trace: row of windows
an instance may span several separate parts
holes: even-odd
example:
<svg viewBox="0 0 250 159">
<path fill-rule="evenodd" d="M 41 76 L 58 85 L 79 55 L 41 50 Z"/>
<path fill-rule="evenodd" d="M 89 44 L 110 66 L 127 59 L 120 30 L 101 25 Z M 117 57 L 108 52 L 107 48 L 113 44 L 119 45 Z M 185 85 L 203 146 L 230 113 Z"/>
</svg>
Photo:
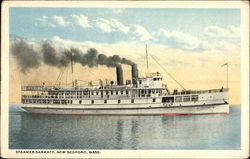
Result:
<svg viewBox="0 0 250 159">
<path fill-rule="evenodd" d="M 46 99 L 42 100 L 30 99 L 24 99 L 23 98 L 22 103 L 26 103 L 29 104 L 27 103 L 32 104 L 32 103 L 35 104 L 71 104 L 74 102 L 71 100 L 44 100 Z"/>
<path fill-rule="evenodd" d="M 90 97 L 87 95 L 68 95 L 67 96 L 68 92 L 66 92 L 67 94 L 66 95 L 60 94 L 61 95 L 57 94 L 56 94 L 49 92 L 49 95 L 42 95 L 44 96 L 36 95 L 23 95 L 23 98 L 65 98 L 63 97 L 68 98 L 79 98 Z M 96 91 L 95 94 L 94 93 L 92 90 L 91 95 L 109 95 L 109 94 L 114 95 L 114 94 L 117 95 L 119 94 L 124 95 L 122 94 L 127 95 L 129 94 L 129 91 L 127 90 L 125 91 L 99 91 L 101 92 Z M 163 90 L 139 90 L 137 91 L 133 91 L 133 94 L 137 94 L 137 93 L 142 95 L 143 96 L 145 94 L 153 94 L 157 93 L 156 94 L 160 93 L 161 95 L 162 91 Z"/>
<path fill-rule="evenodd" d="M 48 92 L 49 95 L 65 95 L 63 94 L 68 95 L 87 95 L 90 93 L 87 91 L 69 91 L 65 92 L 61 91 L 57 92 L 52 91 L 54 92 Z"/>
<path fill-rule="evenodd" d="M 21 97 L 26 98 L 65 98 L 63 97 L 68 98 L 81 98 L 90 97 L 88 96 L 77 96 L 79 95 L 75 96 L 71 95 L 72 96 L 68 95 L 64 95 L 66 96 L 60 95 L 50 95 L 52 96 L 48 95 L 24 95 Z"/>
<path fill-rule="evenodd" d="M 176 96 L 175 98 L 175 102 L 189 102 L 190 100 L 193 101 L 198 101 L 198 95 L 193 95 L 191 96 Z"/>
<path fill-rule="evenodd" d="M 112 94 L 110 95 L 117 94 L 115 95 L 121 94 L 121 95 L 125 94 L 128 95 L 129 93 L 129 91 L 128 90 L 124 91 L 95 91 L 95 94 L 92 90 L 91 95 L 107 95 Z"/>
<path fill-rule="evenodd" d="M 107 94 L 105 95 L 112 94 L 110 95 L 117 94 L 129 94 L 129 91 L 127 90 L 125 91 L 91 91 L 91 95 L 103 95 Z M 68 95 L 89 95 L 90 92 L 89 91 L 87 92 L 74 92 L 76 91 L 71 92 L 67 91 L 69 92 L 48 92 L 49 95 L 65 95 L 63 94 Z"/>
<path fill-rule="evenodd" d="M 158 81 L 162 80 L 162 78 L 153 78 L 153 81 Z"/>
<path fill-rule="evenodd" d="M 37 104 L 71 104 L 74 102 L 71 100 L 44 100 L 28 99 L 24 99 L 23 98 L 22 103 Z M 95 100 L 91 100 L 91 104 L 95 104 Z M 153 97 L 152 102 L 156 102 L 156 99 L 154 98 Z M 131 99 L 131 103 L 133 103 L 136 101 L 133 99 Z M 121 103 L 121 100 L 119 99 L 116 101 L 119 103 Z M 104 103 L 107 104 L 107 100 L 105 98 Z M 79 104 L 82 104 L 82 100 L 79 100 Z"/>
<path fill-rule="evenodd" d="M 130 102 L 133 103 L 136 101 L 133 99 L 132 98 Z M 94 104 L 95 102 L 95 100 L 91 100 L 91 104 Z M 156 102 L 156 99 L 154 98 L 153 97 L 152 102 Z M 104 103 L 105 104 L 107 104 L 107 100 L 105 98 Z M 121 103 L 121 100 L 119 99 L 116 101 L 119 103 Z M 79 104 L 81 104 L 81 100 L 80 99 Z"/>
</svg>

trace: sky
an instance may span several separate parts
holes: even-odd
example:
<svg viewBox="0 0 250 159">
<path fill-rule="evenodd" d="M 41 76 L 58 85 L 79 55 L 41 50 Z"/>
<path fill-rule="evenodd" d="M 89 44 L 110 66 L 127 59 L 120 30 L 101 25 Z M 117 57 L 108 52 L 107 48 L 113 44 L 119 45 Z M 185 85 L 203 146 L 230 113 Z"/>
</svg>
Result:
<svg viewBox="0 0 250 159">
<path fill-rule="evenodd" d="M 125 41 L 143 42 L 169 45 L 172 47 L 191 50 L 203 51 L 207 42 L 217 40 L 222 40 L 226 42 L 239 42 L 240 13 L 240 9 L 197 9 L 153 8 L 52 8 L 10 8 L 10 34 L 14 36 L 20 36 L 29 39 L 40 41 L 40 40 L 58 38 L 80 42 L 83 41 L 91 41 L 101 43 L 116 43 Z"/>
<path fill-rule="evenodd" d="M 22 8 L 10 8 L 10 27 L 9 32 L 11 40 L 17 37 L 23 38 L 32 43 L 38 43 L 45 40 L 49 40 L 60 47 L 74 47 L 79 48 L 85 51 L 90 48 L 95 48 L 100 52 L 109 55 L 117 54 L 130 59 L 138 64 L 140 70 L 145 70 L 145 45 L 147 44 L 149 53 L 170 72 L 175 76 L 178 81 L 189 88 L 195 89 L 198 88 L 220 87 L 225 84 L 225 69 L 220 66 L 226 62 L 229 63 L 231 76 L 229 78 L 232 91 L 231 95 L 233 99 L 234 103 L 240 103 L 240 21 L 240 9 L 221 8 L 213 9 L 208 8 L 204 9 L 184 8 Z M 149 59 L 150 71 L 159 71 L 160 68 L 152 59 Z M 165 77 L 171 88 L 178 87 L 169 77 Z M 160 70 L 164 76 L 168 76 L 164 70 Z"/>
</svg>

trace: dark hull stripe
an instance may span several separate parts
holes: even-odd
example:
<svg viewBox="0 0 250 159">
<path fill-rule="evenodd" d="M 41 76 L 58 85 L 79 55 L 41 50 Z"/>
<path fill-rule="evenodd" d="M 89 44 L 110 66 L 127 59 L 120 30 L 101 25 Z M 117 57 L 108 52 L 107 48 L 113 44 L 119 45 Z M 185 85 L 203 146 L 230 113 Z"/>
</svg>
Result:
<svg viewBox="0 0 250 159">
<path fill-rule="evenodd" d="M 219 103 L 217 104 L 209 104 L 203 105 L 187 106 L 176 106 L 172 107 L 174 106 L 158 107 L 147 107 L 139 108 L 141 107 L 131 108 L 54 108 L 38 107 L 21 107 L 24 109 L 50 109 L 67 110 L 129 110 L 133 109 L 131 110 L 140 109 L 162 109 L 179 108 L 196 107 L 214 106 L 220 105 L 224 105 L 227 103 Z"/>
</svg>

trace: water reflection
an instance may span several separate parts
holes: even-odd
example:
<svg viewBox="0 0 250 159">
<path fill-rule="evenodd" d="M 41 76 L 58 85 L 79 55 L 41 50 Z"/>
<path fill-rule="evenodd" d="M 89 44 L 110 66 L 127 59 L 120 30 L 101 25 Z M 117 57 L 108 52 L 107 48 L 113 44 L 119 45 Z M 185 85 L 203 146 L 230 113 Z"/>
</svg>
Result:
<svg viewBox="0 0 250 159">
<path fill-rule="evenodd" d="M 214 116 L 45 116 L 41 116 L 31 115 L 24 113 L 10 115 L 10 148 L 35 149 L 184 149 L 207 149 L 205 148 L 212 149 L 224 148 L 231 145 L 231 146 L 240 145 L 231 143 L 229 137 L 234 138 L 239 144 L 240 138 L 240 132 L 234 130 L 240 130 L 239 116 L 228 116 L 230 115 Z"/>
<path fill-rule="evenodd" d="M 116 122 L 116 128 L 115 137 L 117 144 L 119 148 L 123 148 L 121 147 L 120 147 L 122 143 L 122 139 L 123 129 L 123 121 L 119 120 Z"/>
<path fill-rule="evenodd" d="M 131 130 L 131 142 L 130 140 L 131 144 L 131 148 L 133 149 L 137 149 L 138 142 L 139 138 L 138 127 L 138 120 L 137 120 L 133 118 L 132 120 L 132 124 L 130 125 L 132 125 Z"/>
</svg>

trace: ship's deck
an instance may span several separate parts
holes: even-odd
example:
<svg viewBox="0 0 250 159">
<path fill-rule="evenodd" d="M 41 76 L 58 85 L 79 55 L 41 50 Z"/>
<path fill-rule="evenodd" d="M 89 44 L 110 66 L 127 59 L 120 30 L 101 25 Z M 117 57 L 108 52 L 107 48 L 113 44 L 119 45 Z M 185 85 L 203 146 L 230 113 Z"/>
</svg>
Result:
<svg viewBox="0 0 250 159">
<path fill-rule="evenodd" d="M 67 91 L 99 91 L 118 90 L 134 90 L 141 89 L 139 90 L 145 89 L 149 89 L 147 90 L 154 89 L 165 89 L 164 87 L 158 88 L 149 88 L 151 87 L 139 88 L 135 87 L 132 85 L 122 85 L 120 86 L 106 86 L 102 87 L 98 86 L 86 87 L 78 87 L 54 86 L 22 86 L 22 91 Z M 174 95 L 193 94 L 200 94 L 209 93 L 226 92 L 230 90 L 227 88 L 220 88 L 222 89 L 218 89 L 200 90 L 187 90 L 177 91 L 177 90 L 170 93 L 167 94 L 169 95 Z"/>
</svg>

